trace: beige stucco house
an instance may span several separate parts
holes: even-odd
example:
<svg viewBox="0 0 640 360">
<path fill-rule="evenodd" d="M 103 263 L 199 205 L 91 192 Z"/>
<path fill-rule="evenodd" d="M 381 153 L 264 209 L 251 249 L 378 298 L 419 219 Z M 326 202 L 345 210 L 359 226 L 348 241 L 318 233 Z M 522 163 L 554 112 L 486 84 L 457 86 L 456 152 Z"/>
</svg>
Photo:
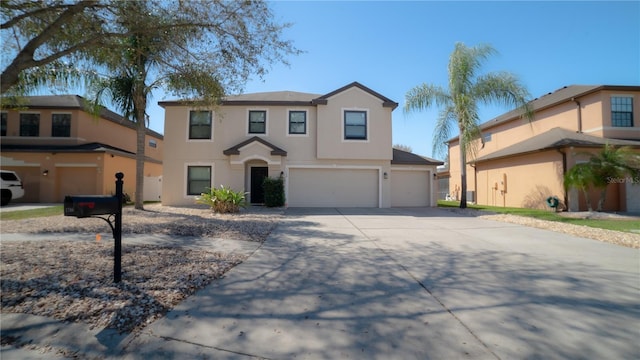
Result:
<svg viewBox="0 0 640 360">
<path fill-rule="evenodd" d="M 19 106 L 3 103 L 1 114 L 1 154 L 0 165 L 2 169 L 16 171 L 23 182 L 25 196 L 14 202 L 63 202 L 65 195 L 109 195 L 115 192 L 115 173 L 124 172 L 124 192 L 133 198 L 135 194 L 135 182 L 136 124 L 107 109 L 103 109 L 98 116 L 93 115 L 82 97 L 74 95 L 27 96 Z M 145 200 L 160 200 L 163 146 L 163 136 L 147 128 L 145 155 Z"/>
<path fill-rule="evenodd" d="M 289 207 L 361 207 L 436 206 L 435 169 L 441 162 L 392 148 L 391 113 L 399 104 L 356 82 L 355 82 L 324 95 L 286 91 L 247 94 L 227 97 L 216 109 L 193 108 L 180 101 L 164 101 L 159 103 L 165 110 L 165 147 L 162 203 L 168 205 L 191 205 L 197 196 L 209 187 L 228 186 L 237 191 L 246 191 L 251 204 L 263 203 L 264 195 L 261 185 L 265 176 L 284 178 L 286 202 Z"/>
<path fill-rule="evenodd" d="M 478 152 L 475 158 L 467 159 L 467 180 L 468 200 L 484 205 L 536 208 L 549 208 L 545 200 L 552 195 L 558 197 L 564 208 L 572 211 L 587 210 L 584 196 L 576 190 L 564 191 L 563 177 L 567 170 L 577 163 L 588 159 L 585 153 L 598 151 L 606 144 L 631 147 L 640 150 L 640 116 L 634 108 L 640 101 L 640 86 L 587 86 L 576 85 L 564 87 L 530 102 L 535 112 L 535 119 L 531 122 L 521 117 L 519 111 L 512 111 L 481 124 L 483 143 L 478 142 Z M 607 197 L 604 210 L 640 212 L 640 179 L 629 178 L 612 180 L 607 189 Z M 458 137 L 449 140 L 449 193 L 455 199 L 460 199 L 460 162 Z M 600 193 L 595 191 L 591 196 L 594 209 Z"/>
</svg>

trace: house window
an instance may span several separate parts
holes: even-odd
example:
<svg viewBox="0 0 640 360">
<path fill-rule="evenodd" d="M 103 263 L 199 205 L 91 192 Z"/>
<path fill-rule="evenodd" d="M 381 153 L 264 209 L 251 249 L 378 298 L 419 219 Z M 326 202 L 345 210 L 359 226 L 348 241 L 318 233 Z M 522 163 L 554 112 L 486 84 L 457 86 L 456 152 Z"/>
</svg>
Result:
<svg viewBox="0 0 640 360">
<path fill-rule="evenodd" d="M 344 110 L 344 138 L 347 140 L 367 140 L 367 115 L 366 111 L 360 111 Z"/>
<path fill-rule="evenodd" d="M 200 194 L 208 191 L 211 186 L 211 166 L 188 166 L 187 171 L 187 195 L 200 195 Z"/>
<path fill-rule="evenodd" d="M 212 139 L 212 118 L 211 111 L 190 111 L 189 124 L 189 139 Z"/>
<path fill-rule="evenodd" d="M 152 139 L 150 139 L 149 142 L 149 147 L 153 148 L 157 148 L 157 144 L 156 140 Z"/>
<path fill-rule="evenodd" d="M 490 133 L 487 133 L 483 134 L 483 141 L 484 143 L 489 142 L 492 140 L 492 134 Z"/>
<path fill-rule="evenodd" d="M 0 113 L 0 132 L 1 132 L 0 136 L 7 136 L 7 117 L 8 117 L 7 113 L 3 113 Z"/>
<path fill-rule="evenodd" d="M 289 111 L 289 134 L 306 134 L 306 121 L 307 111 Z"/>
<path fill-rule="evenodd" d="M 20 116 L 20 136 L 29 137 L 35 137 L 39 136 L 39 126 L 40 114 L 28 113 L 21 113 Z"/>
<path fill-rule="evenodd" d="M 612 127 L 633 127 L 633 97 L 615 96 L 611 98 L 611 111 Z"/>
<path fill-rule="evenodd" d="M 52 114 L 52 137 L 70 137 L 71 127 L 71 114 Z"/>
<path fill-rule="evenodd" d="M 249 134 L 266 134 L 266 111 L 262 110 L 258 111 L 249 111 Z"/>
</svg>

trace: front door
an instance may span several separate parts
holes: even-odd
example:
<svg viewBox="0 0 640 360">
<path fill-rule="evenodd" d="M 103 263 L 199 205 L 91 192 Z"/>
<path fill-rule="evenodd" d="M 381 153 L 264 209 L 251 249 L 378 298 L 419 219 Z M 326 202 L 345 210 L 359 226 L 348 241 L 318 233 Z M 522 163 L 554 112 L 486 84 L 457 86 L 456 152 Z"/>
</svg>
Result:
<svg viewBox="0 0 640 360">
<path fill-rule="evenodd" d="M 264 203 L 264 189 L 263 184 L 264 180 L 268 175 L 268 167 L 251 167 L 250 175 L 251 177 L 250 200 L 251 204 L 260 204 Z"/>
</svg>

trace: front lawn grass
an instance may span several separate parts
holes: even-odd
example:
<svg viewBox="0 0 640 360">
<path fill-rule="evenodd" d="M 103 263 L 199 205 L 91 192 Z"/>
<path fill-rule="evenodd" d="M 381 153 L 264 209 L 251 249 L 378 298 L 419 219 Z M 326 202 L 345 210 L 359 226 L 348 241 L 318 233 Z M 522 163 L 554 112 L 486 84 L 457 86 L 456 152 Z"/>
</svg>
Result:
<svg viewBox="0 0 640 360">
<path fill-rule="evenodd" d="M 44 208 L 25 210 L 9 211 L 0 213 L 0 220 L 17 220 L 30 218 L 41 217 L 54 216 L 63 214 L 63 205 L 58 205 Z"/>
<path fill-rule="evenodd" d="M 603 219 L 580 219 L 565 217 L 558 214 L 550 210 L 546 210 L 522 208 L 501 207 L 484 205 L 468 204 L 468 208 L 483 211 L 496 213 L 511 214 L 521 216 L 530 217 L 543 220 L 587 226 L 604 229 L 635 233 L 640 232 L 640 220 Z M 438 206 L 446 208 L 459 207 L 459 202 L 455 201 L 438 200 Z"/>
</svg>

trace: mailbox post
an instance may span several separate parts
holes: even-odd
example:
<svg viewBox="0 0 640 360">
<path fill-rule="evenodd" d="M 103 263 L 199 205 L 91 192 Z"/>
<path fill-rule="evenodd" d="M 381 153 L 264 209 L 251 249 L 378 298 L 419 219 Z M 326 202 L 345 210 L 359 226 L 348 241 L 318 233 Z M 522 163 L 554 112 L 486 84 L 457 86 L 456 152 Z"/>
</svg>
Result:
<svg viewBox="0 0 640 360">
<path fill-rule="evenodd" d="M 123 193 L 123 180 L 124 174 L 120 172 L 115 174 L 116 180 L 116 194 L 113 196 L 102 196 L 98 195 L 84 196 L 66 196 L 64 202 L 64 216 L 74 216 L 78 218 L 83 218 L 90 217 L 99 218 L 107 222 L 111 228 L 115 243 L 114 250 L 114 282 L 117 283 L 121 281 L 121 253 L 122 217 Z M 106 218 L 98 215 L 109 215 Z"/>
</svg>

